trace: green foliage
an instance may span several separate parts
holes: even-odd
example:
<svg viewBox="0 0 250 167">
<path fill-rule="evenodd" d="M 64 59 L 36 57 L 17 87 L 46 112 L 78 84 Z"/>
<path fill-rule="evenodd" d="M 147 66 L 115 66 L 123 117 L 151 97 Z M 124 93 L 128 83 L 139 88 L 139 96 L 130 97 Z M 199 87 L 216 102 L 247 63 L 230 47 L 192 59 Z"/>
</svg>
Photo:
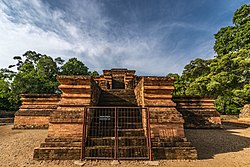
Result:
<svg viewBox="0 0 250 167">
<path fill-rule="evenodd" d="M 191 63 L 186 66 L 184 71 L 178 82 L 176 82 L 178 89 L 176 89 L 178 95 L 187 95 L 208 96 L 212 96 L 216 98 L 216 104 L 217 110 L 222 113 L 231 114 L 235 114 L 239 113 L 241 107 L 245 104 L 250 102 L 250 50 L 241 49 L 237 52 L 231 52 L 227 54 L 222 55 L 211 60 L 203 60 L 195 61 L 191 61 Z M 182 93 L 178 93 L 183 89 Z M 207 62 L 205 63 L 199 63 L 201 62 Z"/>
<path fill-rule="evenodd" d="M 59 71 L 59 68 L 58 68 L 56 63 L 50 56 L 38 54 L 35 52 L 27 51 L 23 56 L 26 60 L 18 59 L 17 67 L 18 71 L 12 83 L 11 87 L 14 94 L 18 95 L 26 93 L 54 93 L 57 89 L 58 83 L 56 79 L 56 76 Z M 20 63 L 21 60 L 24 63 Z"/>
<path fill-rule="evenodd" d="M 173 93 L 174 97 L 176 94 L 177 96 L 179 95 L 183 95 L 185 91 L 185 89 L 183 81 L 179 75 L 175 73 L 173 74 L 174 73 L 170 73 L 166 76 L 168 77 L 172 77 L 175 78 L 175 82 L 174 83 L 175 89 Z"/>
<path fill-rule="evenodd" d="M 239 9 L 238 8 L 234 14 L 233 19 L 233 23 L 238 26 L 239 26 L 246 23 L 246 22 L 250 21 L 250 5 L 242 5 Z"/>
<path fill-rule="evenodd" d="M 192 82 L 194 79 L 204 75 L 207 75 L 208 74 L 210 70 L 209 65 L 211 61 L 212 60 L 204 60 L 200 58 L 196 58 L 198 59 L 193 60 L 188 64 L 184 67 L 184 72 L 183 70 L 182 78 L 186 80 L 187 81 L 188 81 Z"/>
<path fill-rule="evenodd" d="M 94 72 L 89 72 L 89 75 L 92 76 L 99 76 L 99 73 L 96 71 L 92 71 Z"/>
<path fill-rule="evenodd" d="M 59 84 L 55 77 L 59 74 L 62 75 L 84 75 L 99 76 L 98 72 L 94 71 L 92 72 L 88 70 L 84 63 L 74 58 L 69 59 L 65 64 L 62 58 L 58 57 L 53 60 L 50 56 L 40 54 L 33 51 L 28 51 L 21 56 L 14 56 L 14 59 L 17 63 L 8 67 L 11 68 L 16 67 L 17 71 L 18 72 L 14 72 L 8 69 L 0 69 L 0 111 L 3 110 L 8 111 L 13 110 L 17 110 L 20 103 L 20 94 L 37 93 L 54 93 L 58 92 L 58 86 Z"/>
<path fill-rule="evenodd" d="M 61 70 L 62 70 L 60 74 L 63 75 L 89 75 L 88 68 L 80 61 L 76 59 L 78 58 L 72 58 L 68 60 L 69 61 L 65 63 L 61 68 Z"/>
<path fill-rule="evenodd" d="M 215 34 L 215 39 L 216 39 L 215 43 L 214 48 L 218 55 L 219 56 L 232 52 L 238 51 L 243 48 L 246 49 L 250 49 L 250 5 L 243 5 L 234 13 L 233 22 L 236 25 L 221 28 L 217 34 Z"/>
<path fill-rule="evenodd" d="M 1 110 L 5 110 L 5 111 L 9 110 L 9 108 L 10 104 L 8 100 L 10 93 L 10 91 L 8 83 L 5 81 L 3 80 L 5 79 L 0 79 L 0 108 Z"/>
<path fill-rule="evenodd" d="M 178 95 L 189 95 L 208 96 L 212 96 L 216 99 L 215 103 L 218 111 L 225 114 L 238 114 L 243 105 L 250 102 L 250 31 L 250 5 L 243 5 L 234 13 L 233 22 L 236 25 L 221 28 L 215 36 L 216 41 L 213 49 L 217 52 L 217 56 L 213 59 L 209 60 L 197 59 L 193 60 L 187 65 L 185 67 L 181 77 L 179 77 L 175 83 L 178 87 L 174 92 Z"/>
<path fill-rule="evenodd" d="M 59 70 L 59 69 L 56 62 L 49 56 L 40 54 L 33 51 L 28 51 L 21 57 L 16 55 L 13 59 L 18 61 L 15 65 L 11 65 L 10 67 L 17 67 L 17 73 L 16 73 L 14 78 L 10 85 L 11 89 L 9 100 L 11 104 L 17 108 L 20 103 L 20 94 L 31 93 L 55 93 L 57 89 L 58 83 L 56 79 L 56 75 L 58 74 Z"/>
<path fill-rule="evenodd" d="M 10 101 L 11 95 L 10 82 L 14 76 L 15 73 L 7 69 L 0 69 L 0 110 L 4 111 L 8 111 L 13 109 L 13 106 L 12 106 Z"/>
</svg>

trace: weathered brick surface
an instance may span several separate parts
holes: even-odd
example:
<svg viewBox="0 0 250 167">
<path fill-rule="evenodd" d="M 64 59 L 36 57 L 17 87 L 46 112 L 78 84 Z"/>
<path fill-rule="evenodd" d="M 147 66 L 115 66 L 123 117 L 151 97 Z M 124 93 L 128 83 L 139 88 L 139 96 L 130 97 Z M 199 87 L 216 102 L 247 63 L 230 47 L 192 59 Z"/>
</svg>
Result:
<svg viewBox="0 0 250 167">
<path fill-rule="evenodd" d="M 22 104 L 20 108 L 15 114 L 14 125 L 14 129 L 44 129 L 48 128 L 49 118 L 51 113 L 53 113 L 56 109 L 58 105 L 58 103 L 60 99 L 60 95 L 52 94 L 25 94 L 21 95 Z"/>
<path fill-rule="evenodd" d="M 61 96 L 62 98 L 55 112 L 51 113 L 48 136 L 38 149 L 37 147 L 34 152 L 34 159 L 79 159 L 81 151 L 81 141 L 83 122 L 83 114 L 85 106 L 94 106 L 101 103 L 99 101 L 101 92 L 110 89 L 113 87 L 118 91 L 134 90 L 138 106 L 149 108 L 150 116 L 150 124 L 154 159 L 197 159 L 197 153 L 194 147 L 192 147 L 185 137 L 183 125 L 184 121 L 181 113 L 177 111 L 175 102 L 173 102 L 171 94 L 174 88 L 173 83 L 174 79 L 165 77 L 138 77 L 134 76 L 135 70 L 117 69 L 113 69 L 111 70 L 104 70 L 104 75 L 95 78 L 95 80 L 87 76 L 59 76 L 58 80 L 61 84 L 59 87 L 63 93 Z M 140 132 L 145 134 L 147 122 L 145 111 L 142 115 L 142 128 Z M 136 138 L 130 142 L 137 143 L 139 142 Z M 129 131 L 125 134 L 136 135 Z M 85 130 L 88 131 L 88 126 Z M 217 118 L 210 118 L 215 120 Z M 104 142 L 103 140 L 98 143 Z"/>
<path fill-rule="evenodd" d="M 187 159 L 196 160 L 198 158 L 197 155 L 197 150 L 193 147 L 187 146 L 189 147 L 182 147 L 176 146 L 178 147 L 172 146 L 170 147 L 154 147 L 153 150 L 153 156 L 155 160 L 158 159 L 165 159 L 169 160 L 174 159 Z"/>
<path fill-rule="evenodd" d="M 175 102 L 172 101 L 173 83 L 174 82 L 173 78 L 161 77 L 141 77 L 135 89 L 135 93 L 137 98 L 137 103 L 143 107 L 147 107 L 150 114 L 150 125 L 152 142 L 153 156 L 154 159 L 197 159 L 197 152 L 194 147 L 192 147 L 190 142 L 187 142 L 185 137 L 183 124 L 184 120 L 181 113 L 177 111 Z"/>
<path fill-rule="evenodd" d="M 17 129 L 44 129 L 48 128 L 49 122 L 49 116 L 16 116 L 14 119 L 15 125 L 14 123 L 14 128 Z"/>
<path fill-rule="evenodd" d="M 47 147 L 45 148 L 35 148 L 34 150 L 34 154 L 33 158 L 36 160 L 67 160 L 80 159 L 81 152 L 81 148 L 63 147 Z"/>
<path fill-rule="evenodd" d="M 177 110 L 181 112 L 185 121 L 184 127 L 188 128 L 221 128 L 221 122 L 220 115 L 216 110 L 214 103 L 214 99 L 206 97 L 192 97 L 188 96 L 186 97 L 175 97 L 174 100 L 176 102 L 177 106 Z"/>
<path fill-rule="evenodd" d="M 53 123 L 53 127 L 51 123 L 48 131 L 48 137 L 56 137 L 60 138 L 69 137 L 81 137 L 82 135 L 82 127 L 83 127 L 82 123 L 65 123 L 61 122 L 63 123 Z"/>
<path fill-rule="evenodd" d="M 135 70 L 129 70 L 121 68 L 113 68 L 115 69 L 107 70 L 103 70 L 103 75 L 94 78 L 97 82 L 100 87 L 104 90 L 109 89 L 113 89 L 114 83 L 117 80 L 114 78 L 120 78 L 121 81 L 120 82 L 124 84 L 124 88 L 121 89 L 134 89 L 134 86 Z"/>
<path fill-rule="evenodd" d="M 246 104 L 246 106 L 245 104 L 242 110 L 241 109 L 239 116 L 239 120 L 246 121 L 250 121 L 250 104 Z"/>
<path fill-rule="evenodd" d="M 14 118 L 0 118 L 0 126 L 3 125 L 12 124 L 14 122 Z"/>
<path fill-rule="evenodd" d="M 87 106 L 94 105 L 98 100 L 94 98 L 98 98 L 100 93 L 98 89 L 94 88 L 96 84 L 92 78 L 88 76 L 58 76 L 57 78 L 61 85 L 59 87 L 63 94 L 56 111 L 51 114 L 49 121 L 48 138 L 41 144 L 40 148 L 36 148 L 34 151 L 34 159 L 40 160 L 47 159 L 79 159 L 80 157 L 81 145 L 79 145 L 79 138 L 81 139 L 82 134 L 83 122 L 83 117 L 84 107 Z"/>
</svg>

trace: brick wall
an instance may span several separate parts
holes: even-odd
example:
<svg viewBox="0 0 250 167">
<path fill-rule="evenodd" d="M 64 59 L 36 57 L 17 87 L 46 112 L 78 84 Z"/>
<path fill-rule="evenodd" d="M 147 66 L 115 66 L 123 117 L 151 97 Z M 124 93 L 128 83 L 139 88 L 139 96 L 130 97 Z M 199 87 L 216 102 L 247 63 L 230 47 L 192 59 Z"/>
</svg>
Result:
<svg viewBox="0 0 250 167">
<path fill-rule="evenodd" d="M 244 121 L 250 121 L 250 104 L 246 104 L 246 106 L 245 104 L 242 110 L 241 109 L 239 116 L 239 120 Z"/>
<path fill-rule="evenodd" d="M 38 128 L 44 129 L 48 128 L 49 122 L 49 116 L 17 116 L 14 118 L 15 126 L 14 124 L 16 130 L 17 129 L 40 129 Z"/>
<path fill-rule="evenodd" d="M 58 105 L 58 103 L 60 99 L 60 95 L 52 94 L 25 94 L 21 95 L 22 104 L 20 108 L 15 114 L 14 125 L 14 129 L 40 129 L 40 128 L 44 129 L 48 128 L 49 118 L 51 113 L 53 113 L 56 109 Z"/>
<path fill-rule="evenodd" d="M 51 116 L 48 134 L 49 136 L 60 137 L 64 137 L 65 135 L 70 136 L 72 137 L 81 135 L 82 131 L 82 127 L 84 107 L 90 105 L 91 103 L 91 77 L 87 76 L 58 76 L 57 78 L 60 83 L 59 89 L 62 91 L 61 100 L 57 109 Z"/>
<path fill-rule="evenodd" d="M 216 110 L 214 103 L 214 99 L 213 98 L 205 97 L 197 97 L 188 96 L 184 97 L 175 97 L 174 100 L 176 102 L 177 106 L 177 110 L 181 112 L 185 121 L 184 125 L 186 129 L 187 128 L 221 128 L 221 122 L 220 115 Z"/>
<path fill-rule="evenodd" d="M 81 145 L 83 122 L 83 114 L 86 106 L 94 105 L 98 103 L 99 98 L 100 94 L 100 90 L 94 80 L 89 76 L 58 76 L 57 79 L 61 84 L 59 87 L 62 92 L 62 98 L 58 105 L 57 110 L 50 116 L 49 123 L 48 136 L 39 148 L 35 148 L 34 153 L 34 159 L 40 160 L 45 159 L 79 159 L 81 154 Z"/>
<path fill-rule="evenodd" d="M 197 152 L 195 148 L 191 146 L 191 143 L 187 141 L 185 137 L 183 124 L 184 120 L 181 114 L 177 111 L 176 106 L 172 99 L 172 93 L 174 88 L 172 83 L 174 82 L 173 78 L 161 77 L 141 77 L 140 80 L 136 86 L 135 91 L 137 102 L 140 106 L 148 108 L 148 110 L 150 113 L 150 127 L 152 144 L 153 156 L 154 159 L 197 159 Z"/>
</svg>

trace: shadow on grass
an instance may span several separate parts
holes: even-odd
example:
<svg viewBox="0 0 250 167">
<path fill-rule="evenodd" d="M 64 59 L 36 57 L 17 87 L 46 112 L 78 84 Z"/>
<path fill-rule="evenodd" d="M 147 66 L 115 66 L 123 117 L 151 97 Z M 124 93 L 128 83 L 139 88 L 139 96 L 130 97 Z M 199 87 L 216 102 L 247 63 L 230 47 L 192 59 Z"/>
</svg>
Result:
<svg viewBox="0 0 250 167">
<path fill-rule="evenodd" d="M 241 130 L 243 130 L 250 127 L 250 124 L 239 123 L 225 122 L 223 124 L 223 129 L 185 129 L 185 133 L 187 137 L 187 138 L 197 150 L 198 154 L 198 159 L 211 159 L 217 154 L 232 152 L 236 152 L 241 151 L 245 148 L 250 148 L 250 136 L 246 137 L 242 136 L 239 132 L 235 132 L 235 130 L 243 129 Z"/>
</svg>

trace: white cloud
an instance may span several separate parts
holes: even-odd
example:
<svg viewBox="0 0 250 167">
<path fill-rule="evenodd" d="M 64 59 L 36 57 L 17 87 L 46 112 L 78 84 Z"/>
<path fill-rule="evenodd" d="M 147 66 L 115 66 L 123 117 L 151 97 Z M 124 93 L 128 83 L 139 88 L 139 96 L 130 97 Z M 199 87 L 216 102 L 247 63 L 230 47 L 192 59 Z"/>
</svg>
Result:
<svg viewBox="0 0 250 167">
<path fill-rule="evenodd" d="M 6 67 L 10 64 L 13 64 L 12 57 L 16 55 L 21 55 L 28 50 L 32 50 L 55 57 L 60 56 L 66 59 L 73 57 L 77 57 L 85 63 L 92 70 L 96 70 L 100 72 L 104 69 L 109 69 L 115 67 L 124 67 L 137 70 L 138 74 L 159 75 L 165 75 L 171 72 L 181 72 L 184 65 L 190 61 L 182 54 L 178 51 L 178 47 L 174 48 L 166 52 L 162 48 L 162 40 L 170 35 L 173 30 L 177 27 L 195 28 L 191 25 L 179 22 L 168 25 L 160 24 L 146 28 L 144 33 L 133 30 L 138 25 L 132 25 L 124 26 L 121 31 L 116 32 L 115 27 L 111 27 L 112 20 L 106 16 L 103 10 L 103 6 L 100 2 L 92 1 L 69 1 L 68 6 L 65 10 L 59 9 L 53 9 L 47 4 L 42 1 L 37 0 L 9 1 L 6 2 L 2 0 L 0 3 L 0 35 L 1 33 L 0 44 L 1 47 L 0 52 L 0 67 Z M 207 43 L 197 53 L 197 57 L 210 47 L 211 43 Z M 169 30 L 163 34 L 160 34 L 166 30 Z M 171 43 L 170 39 L 168 42 Z"/>
</svg>

